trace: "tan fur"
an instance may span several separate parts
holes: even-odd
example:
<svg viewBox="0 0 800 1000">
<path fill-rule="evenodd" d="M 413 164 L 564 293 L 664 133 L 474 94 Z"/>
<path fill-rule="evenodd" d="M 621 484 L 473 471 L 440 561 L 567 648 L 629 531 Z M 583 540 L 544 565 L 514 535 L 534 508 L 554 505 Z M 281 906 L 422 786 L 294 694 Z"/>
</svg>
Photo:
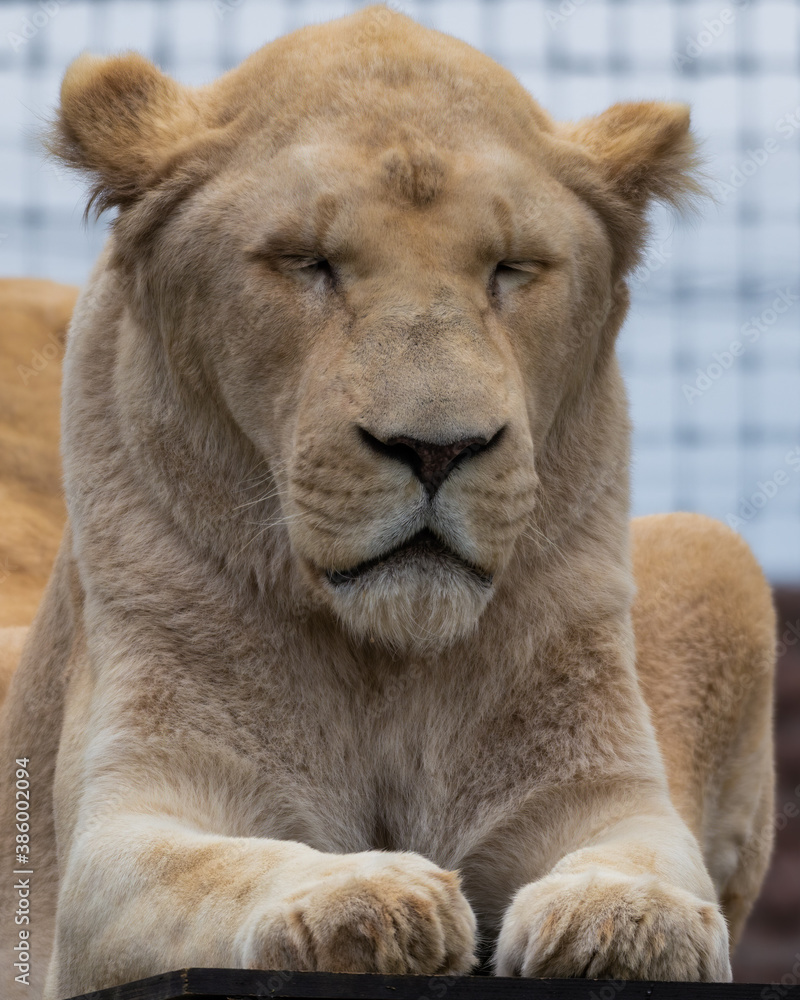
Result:
<svg viewBox="0 0 800 1000">
<path fill-rule="evenodd" d="M 24 643 L 28 632 L 28 628 L 21 626 L 0 628 L 0 704 L 4 700 L 13 674 L 19 661 Z"/>
<path fill-rule="evenodd" d="M 51 282 L 27 279 L 0 279 L 0 504 L 2 508 L 2 530 L 0 534 L 0 627 L 29 625 L 52 568 L 63 528 L 65 514 L 61 491 L 61 465 L 58 451 L 60 378 L 65 332 L 77 295 L 77 289 Z M 10 658 L 0 638 L 0 658 Z"/>
<path fill-rule="evenodd" d="M 769 589 L 749 549 L 741 537 L 721 523 L 688 513 L 636 519 L 633 537 L 633 564 L 638 591 L 634 614 L 640 681 L 645 698 L 652 709 L 656 731 L 667 768 L 672 800 L 702 846 L 725 913 L 732 942 L 736 942 L 767 868 L 773 837 L 772 681 L 774 665 L 775 620 Z M 696 665 L 709 665 L 701 672 Z"/>
<path fill-rule="evenodd" d="M 768 848 L 772 615 L 768 587 L 739 539 L 709 521 L 685 515 L 638 523 L 633 538 L 640 589 L 638 677 L 633 638 L 626 399 L 612 345 L 628 306 L 624 278 L 645 238 L 647 199 L 692 193 L 693 148 L 685 108 L 654 104 L 620 106 L 593 122 L 559 126 L 491 59 L 381 7 L 277 40 L 207 89 L 183 89 L 136 56 L 80 61 L 66 74 L 53 150 L 91 175 L 96 204 L 121 208 L 113 233 L 76 310 L 65 368 L 63 446 L 69 529 L 0 721 L 3 760 L 31 756 L 35 943 L 32 988 L 3 983 L 3 995 L 53 999 L 188 965 L 464 974 L 481 955 L 501 974 L 727 980 L 729 951 L 759 882 Z M 409 467 L 409 439 L 430 449 L 468 440 L 474 448 L 433 493 Z M 3 950 L 10 948 L 13 892 L 0 888 Z M 387 555 L 426 528 L 440 543 Z M 10 768 L 0 778 L 7 803 Z"/>
</svg>

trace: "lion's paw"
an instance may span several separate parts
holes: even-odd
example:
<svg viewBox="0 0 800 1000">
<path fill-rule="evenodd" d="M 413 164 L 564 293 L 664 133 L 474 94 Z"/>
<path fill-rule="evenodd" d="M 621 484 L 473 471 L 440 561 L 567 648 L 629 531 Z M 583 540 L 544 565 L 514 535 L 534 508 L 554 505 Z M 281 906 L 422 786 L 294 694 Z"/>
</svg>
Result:
<svg viewBox="0 0 800 1000">
<path fill-rule="evenodd" d="M 654 877 L 628 877 L 604 868 L 578 874 L 554 874 L 523 887 L 515 896 L 506 915 L 498 942 L 495 960 L 496 974 L 508 976 L 690 981 L 731 981 L 726 923 L 718 907 L 687 892 L 659 881 Z"/>
<path fill-rule="evenodd" d="M 417 854 L 367 852 L 331 858 L 277 905 L 255 915 L 245 935 L 243 960 L 246 968 L 389 974 L 465 974 L 473 967 L 476 923 L 471 907 L 460 890 L 457 873 L 442 870 Z"/>
</svg>

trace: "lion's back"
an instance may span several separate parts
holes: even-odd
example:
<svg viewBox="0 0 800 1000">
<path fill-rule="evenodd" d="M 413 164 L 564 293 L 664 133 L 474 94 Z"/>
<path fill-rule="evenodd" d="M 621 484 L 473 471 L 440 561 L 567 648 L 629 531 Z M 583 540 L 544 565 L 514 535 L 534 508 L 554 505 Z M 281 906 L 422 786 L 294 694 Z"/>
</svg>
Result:
<svg viewBox="0 0 800 1000">
<path fill-rule="evenodd" d="M 28 625 L 34 615 L 51 570 L 66 518 L 61 493 L 61 465 L 59 455 L 59 422 L 61 363 L 65 333 L 76 299 L 78 289 L 48 281 L 27 279 L 0 279 L 0 489 L 2 493 L 4 529 L 0 535 L 0 582 L 3 588 L 0 603 L 0 627 Z M 8 634 L 6 646 L 14 637 Z"/>
<path fill-rule="evenodd" d="M 700 842 L 735 938 L 767 865 L 772 841 L 771 813 L 773 792 L 772 701 L 776 622 L 770 587 L 746 542 L 725 524 L 699 514 L 679 513 L 636 518 L 632 523 L 633 563 L 637 589 L 634 613 L 638 674 L 665 761 L 672 800 Z"/>
</svg>

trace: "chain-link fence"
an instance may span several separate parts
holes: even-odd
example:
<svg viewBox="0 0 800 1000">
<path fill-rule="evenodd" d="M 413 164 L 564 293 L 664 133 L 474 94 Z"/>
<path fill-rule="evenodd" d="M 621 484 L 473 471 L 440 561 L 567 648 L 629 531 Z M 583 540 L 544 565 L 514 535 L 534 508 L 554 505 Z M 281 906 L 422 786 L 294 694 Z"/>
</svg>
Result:
<svg viewBox="0 0 800 1000">
<path fill-rule="evenodd" d="M 703 137 L 716 204 L 708 203 L 702 223 L 685 224 L 658 213 L 646 264 L 634 279 L 634 304 L 620 344 L 635 420 L 634 513 L 679 509 L 699 510 L 728 521 L 746 535 L 774 582 L 800 582 L 800 72 L 800 6 L 793 0 L 420 0 L 404 0 L 395 6 L 429 25 L 466 39 L 512 70 L 551 113 L 565 119 L 591 114 L 620 99 L 659 98 L 691 102 L 697 132 Z M 74 179 L 41 158 L 35 135 L 56 102 L 60 79 L 68 62 L 84 48 L 101 53 L 137 48 L 185 83 L 206 82 L 267 41 L 298 26 L 348 13 L 362 4 L 338 0 L 39 0 L 0 4 L 0 179 L 0 274 L 41 276 L 81 283 L 101 245 L 105 223 L 83 229 L 81 192 Z"/>
</svg>

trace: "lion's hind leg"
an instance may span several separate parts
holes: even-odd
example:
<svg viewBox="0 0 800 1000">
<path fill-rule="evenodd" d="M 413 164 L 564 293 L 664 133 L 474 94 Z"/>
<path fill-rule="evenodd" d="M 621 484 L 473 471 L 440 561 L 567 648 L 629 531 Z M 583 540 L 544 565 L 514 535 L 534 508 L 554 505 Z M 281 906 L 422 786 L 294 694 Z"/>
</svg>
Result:
<svg viewBox="0 0 800 1000">
<path fill-rule="evenodd" d="M 770 589 L 752 553 L 740 536 L 718 521 L 694 514 L 672 514 L 638 518 L 632 524 L 633 560 L 638 593 L 634 608 L 638 672 L 664 758 L 673 802 L 700 843 L 727 921 L 732 951 L 763 881 L 772 848 L 774 779 L 772 720 L 773 680 L 775 656 L 775 618 Z"/>
</svg>

